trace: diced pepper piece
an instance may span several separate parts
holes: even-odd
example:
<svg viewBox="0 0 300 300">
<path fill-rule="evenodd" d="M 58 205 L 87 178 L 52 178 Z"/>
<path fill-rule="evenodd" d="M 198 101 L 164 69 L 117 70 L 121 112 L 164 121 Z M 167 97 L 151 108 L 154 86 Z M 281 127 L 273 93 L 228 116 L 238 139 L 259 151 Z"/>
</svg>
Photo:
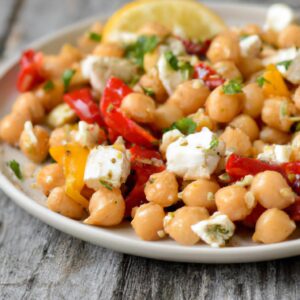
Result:
<svg viewBox="0 0 300 300">
<path fill-rule="evenodd" d="M 299 222 L 300 220 L 300 197 L 296 197 L 296 201 L 289 207 L 286 210 L 289 215 L 291 219 L 297 222 Z"/>
<path fill-rule="evenodd" d="M 203 56 L 206 55 L 206 54 L 211 43 L 211 40 L 209 39 L 202 42 L 196 43 L 190 40 L 185 39 L 181 39 L 183 44 L 185 48 L 187 53 L 191 55 Z"/>
<path fill-rule="evenodd" d="M 260 216 L 266 209 L 258 203 L 257 204 L 252 211 L 250 215 L 249 215 L 243 220 L 243 224 L 247 227 L 252 228 L 254 228 L 257 221 Z"/>
</svg>

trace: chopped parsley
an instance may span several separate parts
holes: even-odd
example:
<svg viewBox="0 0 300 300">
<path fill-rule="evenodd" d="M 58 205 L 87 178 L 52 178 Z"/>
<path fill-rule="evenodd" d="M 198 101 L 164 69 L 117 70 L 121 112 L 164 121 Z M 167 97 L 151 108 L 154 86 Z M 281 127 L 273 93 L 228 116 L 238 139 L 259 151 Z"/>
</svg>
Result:
<svg viewBox="0 0 300 300">
<path fill-rule="evenodd" d="M 43 89 L 47 92 L 54 89 L 54 84 L 52 80 L 49 80 L 44 84 Z"/>
<path fill-rule="evenodd" d="M 159 40 L 157 36 L 140 36 L 137 41 L 133 44 L 128 45 L 125 50 L 125 57 L 131 59 L 136 64 L 140 67 L 143 68 L 144 62 L 144 57 L 146 53 L 151 53 L 157 47 Z"/>
<path fill-rule="evenodd" d="M 103 180 L 99 180 L 100 184 L 102 185 L 109 190 L 112 191 L 113 189 L 112 185 L 111 185 L 105 181 Z"/>
<path fill-rule="evenodd" d="M 150 88 L 142 87 L 142 88 L 146 95 L 150 97 L 154 97 L 155 95 L 155 94 L 152 88 Z"/>
<path fill-rule="evenodd" d="M 180 71 L 182 72 L 185 79 L 188 79 L 191 75 L 193 71 L 193 67 L 189 62 L 185 61 L 179 61 L 177 57 L 174 55 L 172 51 L 168 51 L 164 53 L 165 57 L 165 58 L 172 69 L 176 71 Z"/>
<path fill-rule="evenodd" d="M 16 160 L 12 160 L 8 162 L 7 163 L 8 167 L 12 170 L 15 175 L 19 180 L 23 180 L 23 176 L 20 169 L 20 165 Z"/>
<path fill-rule="evenodd" d="M 271 83 L 269 81 L 262 76 L 261 76 L 256 79 L 256 83 L 261 87 L 263 87 L 265 83 Z"/>
<path fill-rule="evenodd" d="M 227 235 L 229 234 L 229 230 L 225 229 L 221 224 L 213 224 L 208 226 L 207 230 L 209 234 L 222 235 Z"/>
<path fill-rule="evenodd" d="M 139 82 L 140 78 L 140 77 L 135 75 L 134 77 L 133 75 L 133 77 L 128 83 L 129 86 L 132 87 L 133 87 Z"/>
<path fill-rule="evenodd" d="M 172 51 L 169 51 L 165 52 L 165 58 L 172 69 L 176 71 L 179 70 L 179 62 L 177 58 L 173 53 Z"/>
<path fill-rule="evenodd" d="M 90 40 L 97 42 L 101 42 L 102 36 L 99 34 L 95 32 L 90 32 L 89 35 Z"/>
<path fill-rule="evenodd" d="M 214 135 L 212 138 L 211 142 L 210 143 L 209 148 L 210 150 L 214 149 L 219 145 L 219 141 L 217 137 Z"/>
<path fill-rule="evenodd" d="M 228 82 L 228 83 L 223 86 L 223 90 L 224 94 L 231 95 L 242 93 L 243 84 L 242 83 L 241 79 L 233 79 Z"/>
<path fill-rule="evenodd" d="M 171 127 L 163 131 L 166 132 L 175 129 L 177 129 L 185 135 L 194 133 L 196 130 L 197 124 L 190 118 L 182 118 L 171 125 Z"/>
<path fill-rule="evenodd" d="M 65 92 L 67 92 L 72 79 L 76 72 L 76 71 L 72 69 L 70 69 L 66 70 L 63 74 L 62 79 L 64 84 L 64 88 Z"/>
<path fill-rule="evenodd" d="M 284 66 L 285 70 L 289 70 L 288 69 L 292 62 L 292 60 L 288 60 L 284 61 L 277 63 L 277 66 Z"/>
</svg>

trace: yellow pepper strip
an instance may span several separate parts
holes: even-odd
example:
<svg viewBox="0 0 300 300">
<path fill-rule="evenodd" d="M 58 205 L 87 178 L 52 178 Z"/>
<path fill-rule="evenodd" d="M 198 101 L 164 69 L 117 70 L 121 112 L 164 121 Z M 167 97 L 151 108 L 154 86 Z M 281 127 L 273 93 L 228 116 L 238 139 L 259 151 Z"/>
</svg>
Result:
<svg viewBox="0 0 300 300">
<path fill-rule="evenodd" d="M 283 78 L 279 71 L 277 69 L 275 65 L 271 65 L 267 66 L 266 70 L 263 75 L 264 81 L 263 90 L 264 94 L 266 97 L 277 96 L 289 97 L 290 95 L 289 91 Z"/>
<path fill-rule="evenodd" d="M 65 192 L 69 197 L 81 205 L 85 208 L 87 208 L 89 204 L 89 201 L 81 195 L 81 191 L 84 186 L 84 175 L 85 167 L 89 151 L 88 149 L 83 147 L 79 145 L 73 145 L 59 146 L 50 148 L 50 153 L 54 160 L 62 166 L 63 168 L 66 180 Z"/>
</svg>

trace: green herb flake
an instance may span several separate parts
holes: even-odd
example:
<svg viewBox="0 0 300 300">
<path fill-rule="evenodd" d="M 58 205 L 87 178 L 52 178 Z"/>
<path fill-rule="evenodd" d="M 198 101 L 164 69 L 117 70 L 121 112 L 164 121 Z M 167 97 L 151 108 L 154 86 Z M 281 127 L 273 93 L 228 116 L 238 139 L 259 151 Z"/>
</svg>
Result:
<svg viewBox="0 0 300 300">
<path fill-rule="evenodd" d="M 284 66 L 285 70 L 289 70 L 288 69 L 292 62 L 292 60 L 288 60 L 284 61 L 277 63 L 277 66 Z"/>
<path fill-rule="evenodd" d="M 67 92 L 69 88 L 71 81 L 76 72 L 76 71 L 72 69 L 70 69 L 66 70 L 63 74 L 62 79 L 64 84 L 64 88 L 65 92 Z"/>
<path fill-rule="evenodd" d="M 100 184 L 102 185 L 106 188 L 111 191 L 113 190 L 113 188 L 110 184 L 103 180 L 99 180 Z"/>
<path fill-rule="evenodd" d="M 242 91 L 243 85 L 241 80 L 239 79 L 233 79 L 228 82 L 228 83 L 223 86 L 223 90 L 224 94 L 231 95 L 242 93 Z"/>
<path fill-rule="evenodd" d="M 170 128 L 164 130 L 164 132 L 171 131 L 169 130 L 177 129 L 181 132 L 186 135 L 194 133 L 196 131 L 197 125 L 191 118 L 183 118 L 179 120 L 172 124 Z"/>
<path fill-rule="evenodd" d="M 8 162 L 7 163 L 8 167 L 12 170 L 15 175 L 19 180 L 23 180 L 23 176 L 20 169 L 20 165 L 16 160 L 12 160 Z"/>
<path fill-rule="evenodd" d="M 225 229 L 221 224 L 213 224 L 209 226 L 208 226 L 207 230 L 209 234 L 223 235 L 227 235 L 229 234 L 229 230 Z"/>
<path fill-rule="evenodd" d="M 154 51 L 157 46 L 159 42 L 159 40 L 157 36 L 142 36 L 138 38 L 138 39 L 135 43 L 128 45 L 125 50 L 125 57 L 132 60 L 132 61 L 140 67 L 143 68 L 144 64 L 144 57 L 146 53 L 150 53 Z"/>
<path fill-rule="evenodd" d="M 141 77 L 134 75 L 136 76 L 132 76 L 134 77 L 128 82 L 129 87 L 133 88 L 131 87 L 133 87 L 139 82 L 140 78 Z"/>
<path fill-rule="evenodd" d="M 54 89 L 54 86 L 55 88 L 53 81 L 51 80 L 49 80 L 44 84 L 43 89 L 47 92 Z"/>
<path fill-rule="evenodd" d="M 218 140 L 217 136 L 214 135 L 212 138 L 211 143 L 210 141 L 209 149 L 211 150 L 217 148 L 219 144 L 219 140 Z"/>
<path fill-rule="evenodd" d="M 271 83 L 269 81 L 262 76 L 261 76 L 256 79 L 256 83 L 261 87 L 263 87 L 265 83 Z"/>
<path fill-rule="evenodd" d="M 101 42 L 102 38 L 103 37 L 99 34 L 95 32 L 90 32 L 89 35 L 90 40 L 91 40 L 95 42 Z"/>
<path fill-rule="evenodd" d="M 111 102 L 108 106 L 106 111 L 108 112 L 112 112 L 110 111 L 114 110 L 115 107 L 114 106 Z"/>
<path fill-rule="evenodd" d="M 173 70 L 178 71 L 179 69 L 179 62 L 177 58 L 173 53 L 172 51 L 168 51 L 164 53 L 165 58 L 168 63 Z"/>
<path fill-rule="evenodd" d="M 192 74 L 194 69 L 192 65 L 189 62 L 185 61 L 179 61 L 177 57 L 174 55 L 172 51 L 168 51 L 164 53 L 165 58 L 172 69 L 176 71 L 181 71 L 184 79 L 188 79 L 190 78 Z"/>
<path fill-rule="evenodd" d="M 155 95 L 155 94 L 152 88 L 150 88 L 142 87 L 143 90 L 146 95 L 150 97 L 154 97 Z"/>
</svg>

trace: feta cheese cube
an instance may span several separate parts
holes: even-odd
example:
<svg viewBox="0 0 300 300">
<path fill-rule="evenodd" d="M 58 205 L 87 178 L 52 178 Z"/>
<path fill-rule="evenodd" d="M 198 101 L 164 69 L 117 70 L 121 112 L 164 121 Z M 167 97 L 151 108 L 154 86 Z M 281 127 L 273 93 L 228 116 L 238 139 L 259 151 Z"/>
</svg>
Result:
<svg viewBox="0 0 300 300">
<path fill-rule="evenodd" d="M 262 60 L 263 65 L 266 66 L 270 64 L 277 64 L 284 61 L 294 60 L 297 56 L 300 53 L 298 49 L 294 47 L 293 47 L 285 49 L 279 50 L 273 55 L 267 57 Z M 281 70 L 280 68 L 279 71 Z M 277 67 L 278 69 L 278 66 Z"/>
<path fill-rule="evenodd" d="M 288 6 L 284 4 L 275 4 L 270 6 L 268 10 L 264 27 L 265 30 L 269 30 L 277 32 L 279 32 L 286 28 L 289 25 L 293 23 L 295 19 L 295 15 L 292 9 Z"/>
<path fill-rule="evenodd" d="M 224 246 L 226 242 L 233 236 L 235 230 L 235 226 L 233 222 L 228 218 L 228 216 L 219 212 L 215 212 L 208 220 L 201 221 L 191 226 L 193 232 L 199 236 L 202 240 L 208 244 L 213 247 L 219 247 Z"/>
<path fill-rule="evenodd" d="M 167 164 L 167 170 L 173 172 L 178 176 L 182 177 L 186 180 L 195 180 L 201 178 L 210 178 L 210 176 L 215 170 L 220 159 L 219 155 L 224 153 L 224 143 L 218 140 L 217 136 L 212 132 L 208 128 L 204 127 L 201 132 L 189 135 L 188 136 L 179 138 L 168 146 L 166 154 Z"/>
<path fill-rule="evenodd" d="M 100 127 L 96 124 L 89 124 L 84 121 L 80 121 L 78 124 L 78 130 L 75 135 L 75 141 L 84 147 L 87 147 L 91 148 L 97 145 L 98 145 L 99 141 Z"/>
<path fill-rule="evenodd" d="M 259 154 L 257 158 L 261 160 L 271 162 L 282 163 L 289 162 L 292 151 L 292 146 L 290 145 L 268 145 L 264 147 L 263 152 Z"/>
<path fill-rule="evenodd" d="M 258 55 L 261 50 L 262 46 L 262 42 L 259 36 L 257 35 L 251 35 L 242 39 L 240 42 L 241 55 L 245 57 L 254 57 Z"/>
<path fill-rule="evenodd" d="M 119 188 L 121 184 L 125 182 L 130 172 L 130 162 L 127 156 L 125 151 L 121 151 L 112 145 L 113 146 L 99 146 L 93 149 L 90 153 L 88 157 L 84 175 L 84 181 L 87 186 L 95 190 L 99 189 L 102 185 L 103 181 L 104 182 L 114 187 Z"/>
</svg>

